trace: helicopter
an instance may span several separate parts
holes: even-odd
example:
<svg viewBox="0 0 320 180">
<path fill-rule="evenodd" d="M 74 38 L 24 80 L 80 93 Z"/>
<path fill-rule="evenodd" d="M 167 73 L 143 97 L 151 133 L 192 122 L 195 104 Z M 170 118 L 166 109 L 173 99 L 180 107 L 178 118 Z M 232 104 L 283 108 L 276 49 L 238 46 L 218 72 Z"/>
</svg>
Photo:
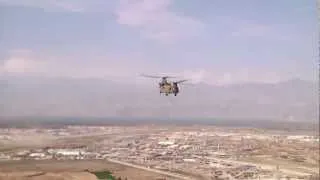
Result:
<svg viewBox="0 0 320 180">
<path fill-rule="evenodd" d="M 189 80 L 182 80 L 169 82 L 167 79 L 170 78 L 176 78 L 172 76 L 158 76 L 146 75 L 142 74 L 142 76 L 150 78 L 159 78 L 162 80 L 159 83 L 160 96 L 161 94 L 165 94 L 167 97 L 169 94 L 173 94 L 175 97 L 180 91 L 180 89 L 178 85 L 179 84 Z"/>
</svg>

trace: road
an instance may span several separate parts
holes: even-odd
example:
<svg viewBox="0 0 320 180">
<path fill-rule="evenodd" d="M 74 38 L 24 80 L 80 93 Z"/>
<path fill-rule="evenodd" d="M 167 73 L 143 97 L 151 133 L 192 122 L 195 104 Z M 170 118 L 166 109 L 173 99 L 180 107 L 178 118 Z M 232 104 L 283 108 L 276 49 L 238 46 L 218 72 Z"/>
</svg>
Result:
<svg viewBox="0 0 320 180">
<path fill-rule="evenodd" d="M 131 167 L 143 170 L 152 172 L 168 176 L 173 177 L 179 179 L 188 180 L 192 180 L 192 178 L 178 174 L 164 171 L 154 169 L 150 168 L 148 168 L 141 166 L 125 162 L 116 160 L 114 159 L 107 159 L 107 161 L 114 163 L 115 163 Z"/>
</svg>

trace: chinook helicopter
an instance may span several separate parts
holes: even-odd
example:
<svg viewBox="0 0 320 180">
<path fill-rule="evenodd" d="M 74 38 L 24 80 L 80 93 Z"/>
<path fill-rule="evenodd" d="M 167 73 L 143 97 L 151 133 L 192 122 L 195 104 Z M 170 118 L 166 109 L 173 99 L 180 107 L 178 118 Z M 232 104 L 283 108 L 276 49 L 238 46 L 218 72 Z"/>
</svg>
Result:
<svg viewBox="0 0 320 180">
<path fill-rule="evenodd" d="M 170 94 L 174 94 L 174 96 L 178 96 L 177 95 L 180 91 L 178 84 L 182 83 L 188 80 L 182 80 L 169 82 L 167 79 L 170 78 L 174 78 L 176 77 L 168 76 L 159 76 L 145 75 L 143 74 L 142 76 L 150 78 L 159 78 L 162 80 L 159 82 L 159 86 L 160 94 L 165 94 L 167 97 Z"/>
</svg>

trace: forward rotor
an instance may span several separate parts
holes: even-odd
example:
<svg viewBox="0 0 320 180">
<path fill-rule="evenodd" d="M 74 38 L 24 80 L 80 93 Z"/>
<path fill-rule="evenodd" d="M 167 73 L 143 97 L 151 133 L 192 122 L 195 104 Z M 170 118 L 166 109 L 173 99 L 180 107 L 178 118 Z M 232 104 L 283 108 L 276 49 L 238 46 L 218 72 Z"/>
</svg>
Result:
<svg viewBox="0 0 320 180">
<path fill-rule="evenodd" d="M 178 84 L 188 81 L 186 78 L 185 80 L 183 80 L 175 81 L 174 83 Z"/>
<path fill-rule="evenodd" d="M 162 79 L 173 78 L 177 78 L 173 76 L 159 76 L 149 75 L 141 74 L 141 76 L 149 78 L 153 78 L 160 79 L 158 78 Z"/>
</svg>

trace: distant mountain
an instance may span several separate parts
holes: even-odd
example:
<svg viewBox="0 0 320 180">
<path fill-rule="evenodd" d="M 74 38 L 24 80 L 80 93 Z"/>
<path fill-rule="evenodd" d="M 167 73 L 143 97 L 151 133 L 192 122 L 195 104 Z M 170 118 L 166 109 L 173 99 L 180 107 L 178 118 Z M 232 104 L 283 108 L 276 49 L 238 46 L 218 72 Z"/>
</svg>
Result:
<svg viewBox="0 0 320 180">
<path fill-rule="evenodd" d="M 57 78 L 15 77 L 0 77 L 0 114 L 4 116 L 47 116 L 51 115 L 60 116 L 96 116 L 153 117 L 208 117 L 264 119 L 269 119 L 293 121 L 306 121 L 317 120 L 318 114 L 318 91 L 316 83 L 296 79 L 275 84 L 252 83 L 244 84 L 237 84 L 225 86 L 215 86 L 202 83 L 191 86 L 186 85 L 181 87 L 181 92 L 177 97 L 169 96 L 170 97 L 160 96 L 156 84 L 145 85 L 125 84 L 99 79 L 75 79 Z"/>
</svg>

